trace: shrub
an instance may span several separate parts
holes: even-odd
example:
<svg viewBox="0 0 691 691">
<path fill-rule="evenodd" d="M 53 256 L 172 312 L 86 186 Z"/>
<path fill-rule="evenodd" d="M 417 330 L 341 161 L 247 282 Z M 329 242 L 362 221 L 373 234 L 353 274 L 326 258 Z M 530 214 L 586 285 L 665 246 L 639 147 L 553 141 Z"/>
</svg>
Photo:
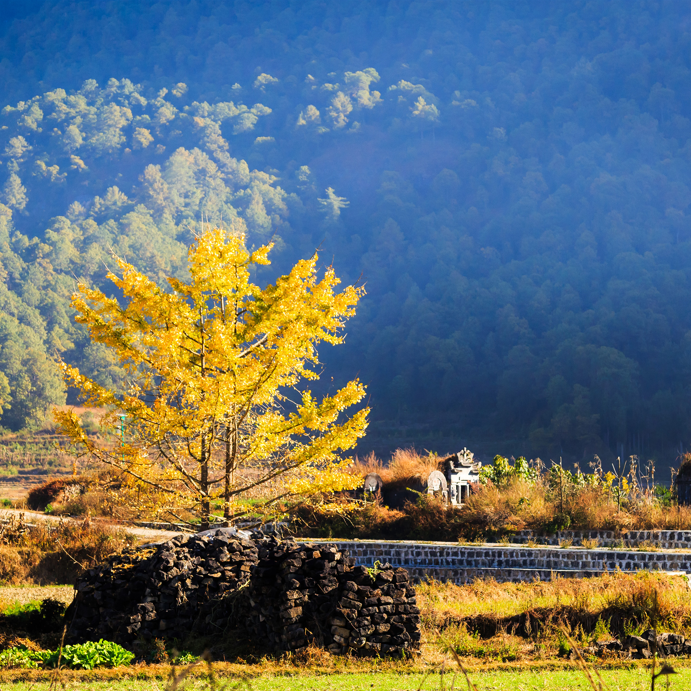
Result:
<svg viewBox="0 0 691 691">
<path fill-rule="evenodd" d="M 368 538 L 396 538 L 404 534 L 405 528 L 402 522 L 405 518 L 405 513 L 370 502 L 365 503 L 342 498 L 338 498 L 332 502 L 315 504 L 311 503 L 303 503 L 293 508 L 293 530 L 301 535 L 322 538 L 340 537 L 345 538 L 353 537 Z"/>
<path fill-rule="evenodd" d="M 404 534 L 414 539 L 422 539 L 456 541 L 462 534 L 466 537 L 474 537 L 474 535 L 468 535 L 467 527 L 462 510 L 455 509 L 447 505 L 439 498 L 426 494 L 418 497 L 415 503 L 410 502 L 405 505 L 405 520 L 403 524 L 406 529 Z"/>
<path fill-rule="evenodd" d="M 79 487 L 80 489 L 86 484 L 87 480 L 83 478 L 57 478 L 49 481 L 30 490 L 26 500 L 28 508 L 37 511 L 45 511 L 48 506 L 57 502 L 64 494 L 67 489 L 73 487 Z"/>
<path fill-rule="evenodd" d="M 653 493 L 656 500 L 659 504 L 665 507 L 670 507 L 672 504 L 672 500 L 673 496 L 672 491 L 668 488 L 657 484 L 654 488 Z"/>
<path fill-rule="evenodd" d="M 357 460 L 350 470 L 355 474 L 363 477 L 370 473 L 377 473 L 386 485 L 424 482 L 432 471 L 439 469 L 440 457 L 435 454 L 429 453 L 423 456 L 413 449 L 397 449 L 393 454 L 390 462 L 386 465 L 371 452 L 363 461 Z"/>
</svg>

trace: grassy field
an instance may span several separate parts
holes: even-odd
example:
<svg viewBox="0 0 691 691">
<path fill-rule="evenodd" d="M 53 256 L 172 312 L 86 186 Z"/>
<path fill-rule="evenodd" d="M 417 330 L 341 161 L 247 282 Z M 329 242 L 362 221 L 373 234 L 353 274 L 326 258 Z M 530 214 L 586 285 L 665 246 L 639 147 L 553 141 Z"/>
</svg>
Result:
<svg viewBox="0 0 691 691">
<path fill-rule="evenodd" d="M 446 691 L 469 688 L 449 650 L 457 652 L 478 691 L 567 691 L 593 688 L 576 663 L 557 656 L 557 626 L 565 625 L 581 643 L 608 632 L 601 625 L 588 634 L 587 627 L 605 616 L 611 627 L 617 615 L 633 630 L 647 626 L 651 613 L 649 596 L 656 591 L 658 615 L 668 628 L 687 631 L 691 620 L 690 590 L 684 579 L 643 573 L 635 575 L 619 574 L 584 580 L 556 580 L 548 583 L 502 584 L 483 579 L 464 587 L 430 582 L 419 585 L 418 591 L 423 621 L 422 653 L 408 660 L 366 659 L 333 656 L 313 646 L 299 656 L 280 656 L 229 647 L 228 662 L 200 663 L 174 669 L 189 675 L 177 685 L 171 683 L 172 666 L 165 664 L 138 664 L 124 668 L 85 671 L 63 670 L 57 679 L 50 670 L 7 669 L 0 671 L 0 691 L 42 691 L 59 687 L 81 691 L 152 691 L 178 688 L 193 691 L 236 689 L 251 691 Z M 601 675 L 605 690 L 616 691 L 650 689 L 650 662 L 611 659 L 591 662 Z M 50 596 L 68 601 L 71 593 L 67 586 L 46 588 L 0 588 L 0 610 L 9 604 Z M 528 636 L 506 630 L 506 622 L 529 612 L 537 618 L 540 612 L 549 614 L 541 631 Z M 675 659 L 670 661 L 679 674 L 669 677 L 671 690 L 691 689 L 691 660 Z M 657 689 L 667 689 L 666 680 L 660 680 Z M 209 642 L 198 641 L 199 650 Z"/>
<path fill-rule="evenodd" d="M 220 665 L 215 678 L 201 677 L 188 677 L 176 688 L 199 691 L 241 688 L 250 691 L 373 691 L 448 691 L 467 688 L 465 677 L 448 669 L 442 676 L 437 669 L 428 673 L 389 670 L 376 673 L 328 673 L 322 674 L 294 672 L 281 675 L 255 675 L 239 672 L 229 674 Z M 470 671 L 470 679 L 480 691 L 585 691 L 593 688 L 582 671 L 573 667 L 566 669 L 523 669 Z M 113 676 L 108 679 L 99 679 L 92 674 L 82 673 L 62 674 L 60 680 L 66 690 L 87 691 L 161 691 L 173 688 L 170 677 L 161 669 L 161 675 L 144 678 Z M 605 688 L 611 691 L 642 691 L 650 689 L 650 671 L 643 666 L 629 669 L 603 669 L 599 671 Z M 35 678 L 12 681 L 13 674 L 5 673 L 0 676 L 0 688 L 15 691 L 46 691 L 56 682 L 45 677 L 40 681 Z M 676 691 L 691 689 L 691 669 L 678 667 L 679 674 L 670 677 L 670 688 Z M 657 688 L 666 689 L 665 681 L 660 681 Z"/>
<path fill-rule="evenodd" d="M 573 581 L 560 579 L 547 583 L 499 584 L 490 580 L 480 580 L 465 586 L 427 582 L 418 587 L 423 636 L 420 654 L 408 660 L 339 657 L 313 646 L 301 655 L 275 655 L 250 648 L 238 632 L 228 632 L 225 639 L 185 641 L 180 649 L 198 653 L 222 643 L 227 661 L 214 662 L 211 668 L 219 683 L 210 682 L 206 663 L 175 668 L 190 674 L 178 688 L 202 689 L 241 688 L 253 691 L 345 690 L 442 691 L 468 687 L 450 651 L 456 652 L 479 690 L 508 691 L 589 689 L 589 682 L 575 662 L 558 656 L 559 627 L 566 627 L 579 645 L 606 636 L 619 627 L 634 632 L 648 627 L 653 611 L 652 593 L 656 593 L 657 618 L 663 629 L 689 633 L 691 621 L 691 600 L 686 579 L 645 573 L 619 574 Z M 0 690 L 10 688 L 16 691 L 47 689 L 57 681 L 67 689 L 128 691 L 170 688 L 171 665 L 138 663 L 130 667 L 89 671 L 63 670 L 57 680 L 49 670 L 7 669 L 0 671 Z M 591 664 L 601 672 L 606 689 L 650 689 L 649 662 L 618 659 L 599 660 L 592 658 Z M 0 588 L 0 609 L 10 603 L 51 596 L 68 601 L 71 594 L 68 586 L 47 588 Z M 691 689 L 691 660 L 675 659 L 670 661 L 679 673 L 670 678 L 670 689 Z M 528 612 L 535 626 L 530 633 L 510 629 L 511 622 L 523 622 Z M 666 688 L 665 680 L 659 680 L 658 689 Z"/>
<path fill-rule="evenodd" d="M 671 631 L 691 637 L 691 601 L 687 579 L 678 576 L 641 572 L 636 574 L 614 573 L 591 579 L 558 579 L 548 582 L 500 584 L 490 579 L 481 579 L 464 586 L 429 581 L 416 586 L 421 614 L 421 656 L 405 664 L 410 672 L 444 664 L 444 649 L 453 651 L 469 664 L 483 665 L 509 663 L 542 665 L 561 661 L 565 630 L 578 646 L 586 647 L 596 641 L 642 633 L 656 623 L 659 631 Z M 296 661 L 250 644 L 243 630 L 230 629 L 224 635 L 206 638 L 194 637 L 174 644 L 178 649 L 198 656 L 208 649 L 219 659 L 252 667 L 254 674 L 293 674 Z M 336 657 L 314 647 L 300 663 L 301 668 L 333 671 L 366 672 L 385 664 L 369 659 L 358 660 Z M 21 605 L 51 597 L 69 603 L 74 592 L 69 586 L 0 588 L 0 611 L 15 603 Z M 166 661 L 152 651 L 147 660 Z"/>
</svg>

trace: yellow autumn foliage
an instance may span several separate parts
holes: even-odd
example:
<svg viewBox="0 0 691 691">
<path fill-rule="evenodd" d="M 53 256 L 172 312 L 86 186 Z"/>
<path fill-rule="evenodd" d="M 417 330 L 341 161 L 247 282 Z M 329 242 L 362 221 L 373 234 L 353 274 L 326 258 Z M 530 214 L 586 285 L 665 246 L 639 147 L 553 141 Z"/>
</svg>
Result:
<svg viewBox="0 0 691 691">
<path fill-rule="evenodd" d="M 80 390 L 88 405 L 107 408 L 102 424 L 106 441 L 87 436 L 77 416 L 68 410 L 54 413 L 61 430 L 93 457 L 127 473 L 127 485 L 150 503 L 155 496 L 160 509 L 174 515 L 179 508 L 198 511 L 203 525 L 209 525 L 212 502 L 223 501 L 226 522 L 245 516 L 247 504 L 237 500 L 252 494 L 255 511 L 286 497 L 355 488 L 362 481 L 348 472 L 340 453 L 353 447 L 366 430 L 368 409 L 363 407 L 347 419 L 342 412 L 364 399 L 364 387 L 357 379 L 319 401 L 305 384 L 319 378 L 318 343 L 341 344 L 345 320 L 353 315 L 363 289 L 350 286 L 338 292 L 339 280 L 331 267 L 318 277 L 317 255 L 298 262 L 288 274 L 262 289 L 250 281 L 254 266 L 269 264 L 270 244 L 249 252 L 243 234 L 214 229 L 203 233 L 188 250 L 189 283 L 171 277 L 164 289 L 117 256 L 118 271 L 107 276 L 123 296 L 123 303 L 81 283 L 72 299 L 78 321 L 88 327 L 92 340 L 111 348 L 130 377 L 124 391 L 107 388 L 84 376 L 77 368 L 62 364 L 66 383 Z"/>
</svg>

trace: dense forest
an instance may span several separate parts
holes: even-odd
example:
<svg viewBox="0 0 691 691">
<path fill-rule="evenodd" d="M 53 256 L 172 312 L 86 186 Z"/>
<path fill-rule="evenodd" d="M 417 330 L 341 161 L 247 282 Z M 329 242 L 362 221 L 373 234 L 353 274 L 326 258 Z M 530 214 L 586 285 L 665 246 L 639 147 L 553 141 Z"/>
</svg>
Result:
<svg viewBox="0 0 691 691">
<path fill-rule="evenodd" d="M 326 379 L 342 382 L 359 373 L 371 396 L 375 437 L 409 428 L 419 435 L 450 435 L 467 440 L 517 440 L 532 453 L 578 457 L 636 453 L 670 459 L 691 441 L 691 61 L 691 3 L 684 0 L 573 0 L 569 2 L 451 0 L 213 2 L 205 0 L 134 3 L 117 0 L 33 0 L 0 8 L 0 82 L 3 86 L 0 122 L 0 397 L 5 429 L 39 425 L 48 404 L 65 400 L 55 358 L 78 363 L 93 376 L 116 383 L 122 372 L 73 322 L 68 302 L 77 277 L 101 286 L 113 251 L 157 278 L 184 271 L 187 244 L 203 223 L 224 224 L 243 218 L 252 244 L 275 239 L 274 272 L 315 250 L 347 281 L 363 281 L 368 291 L 343 347 L 323 352 Z"/>
</svg>

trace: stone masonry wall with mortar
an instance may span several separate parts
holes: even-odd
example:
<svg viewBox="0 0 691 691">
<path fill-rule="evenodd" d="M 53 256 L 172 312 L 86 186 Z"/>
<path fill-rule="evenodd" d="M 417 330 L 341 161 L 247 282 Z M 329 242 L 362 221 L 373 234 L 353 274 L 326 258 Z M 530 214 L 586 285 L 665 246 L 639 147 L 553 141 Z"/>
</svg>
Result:
<svg viewBox="0 0 691 691">
<path fill-rule="evenodd" d="M 559 546 L 565 541 L 572 541 L 574 545 L 579 545 L 586 541 L 597 541 L 597 547 L 626 547 L 651 546 L 663 549 L 691 549 L 691 531 L 675 530 L 649 530 L 629 531 L 621 533 L 603 530 L 581 531 L 564 530 L 551 535 L 539 535 L 530 530 L 518 532 L 510 538 L 510 543 L 521 544 L 533 542 L 540 544 Z"/>
<path fill-rule="evenodd" d="M 614 531 L 602 530 L 593 530 L 579 531 L 571 530 L 559 531 L 550 535 L 541 535 L 529 530 L 519 531 L 509 539 L 512 544 L 524 544 L 534 542 L 538 544 L 559 546 L 565 541 L 572 541 L 574 545 L 581 545 L 584 539 L 590 541 L 597 540 L 597 547 L 626 547 L 635 548 L 642 545 L 647 546 L 651 544 L 657 548 L 666 549 L 691 549 L 691 531 L 677 530 L 643 530 L 618 533 Z M 188 525 L 164 522 L 135 522 L 138 527 L 185 532 L 195 532 Z"/>
<path fill-rule="evenodd" d="M 530 581 L 538 577 L 542 580 L 550 580 L 555 574 L 568 577 L 587 577 L 615 571 L 632 572 L 643 570 L 691 573 L 691 552 L 655 552 L 603 549 L 499 546 L 463 545 L 455 543 L 431 543 L 417 542 L 321 540 L 318 542 L 332 544 L 340 550 L 347 550 L 359 564 L 371 566 L 377 561 L 406 568 L 411 576 L 418 580 L 428 577 L 460 584 L 468 582 L 479 576 L 490 576 L 499 581 Z"/>
</svg>

